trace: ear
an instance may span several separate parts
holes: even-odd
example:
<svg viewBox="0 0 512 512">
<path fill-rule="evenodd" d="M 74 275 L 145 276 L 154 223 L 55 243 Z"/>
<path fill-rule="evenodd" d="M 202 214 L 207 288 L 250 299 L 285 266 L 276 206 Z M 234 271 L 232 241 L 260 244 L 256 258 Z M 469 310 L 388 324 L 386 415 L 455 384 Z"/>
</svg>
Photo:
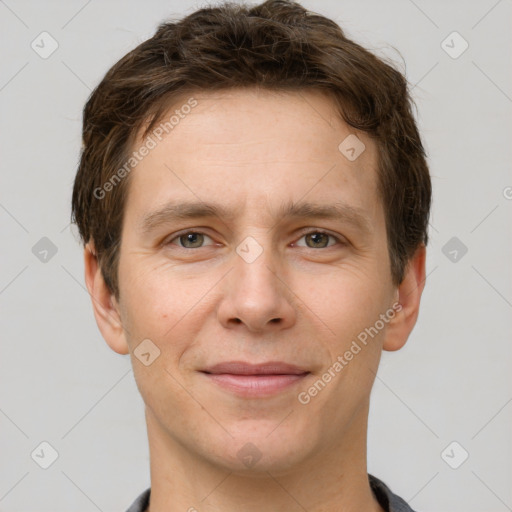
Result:
<svg viewBox="0 0 512 512">
<path fill-rule="evenodd" d="M 85 245 L 84 254 L 85 280 L 88 291 L 92 300 L 93 309 L 97 325 L 103 337 L 112 350 L 120 354 L 129 354 L 129 349 L 126 341 L 123 327 L 121 323 L 121 317 L 118 304 L 113 294 L 105 283 L 96 255 L 93 243 L 90 242 Z"/>
<path fill-rule="evenodd" d="M 405 344 L 416 322 L 419 312 L 420 301 L 425 283 L 425 273 L 426 251 L 425 245 L 423 243 L 416 251 L 414 255 L 408 263 L 404 278 L 398 287 L 397 292 L 397 300 L 401 307 L 401 309 L 396 308 L 396 314 L 390 321 L 387 327 L 383 344 L 383 349 L 387 351 L 394 351 L 402 348 Z"/>
</svg>

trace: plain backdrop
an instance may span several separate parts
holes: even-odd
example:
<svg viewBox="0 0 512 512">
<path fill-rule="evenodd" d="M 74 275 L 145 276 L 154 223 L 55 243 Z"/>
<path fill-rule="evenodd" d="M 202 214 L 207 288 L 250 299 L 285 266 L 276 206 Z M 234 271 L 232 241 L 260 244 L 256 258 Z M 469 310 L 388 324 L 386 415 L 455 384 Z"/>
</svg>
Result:
<svg viewBox="0 0 512 512">
<path fill-rule="evenodd" d="M 373 392 L 369 425 L 368 468 L 420 512 L 498 512 L 512 510 L 511 366 L 512 258 L 511 228 L 512 194 L 511 156 L 512 94 L 512 6 L 510 0 L 449 1 L 403 0 L 385 1 L 303 1 L 304 6 L 335 19 L 353 39 L 381 55 L 393 59 L 408 77 L 418 109 L 418 120 L 429 158 L 434 191 L 427 265 L 428 276 L 418 323 L 403 350 L 384 354 Z M 88 294 L 84 287 L 82 249 L 70 220 L 70 198 L 81 142 L 81 109 L 92 90 L 115 61 L 153 33 L 159 22 L 189 13 L 205 3 L 181 0 L 47 1 L 0 0 L 0 163 L 1 167 L 0 218 L 2 243 L 0 273 L 1 346 L 0 373 L 0 512 L 124 511 L 150 483 L 144 408 L 133 378 L 129 357 L 112 353 L 97 330 Z M 43 452 L 47 460 L 59 456 L 46 470 L 41 467 Z"/>
</svg>

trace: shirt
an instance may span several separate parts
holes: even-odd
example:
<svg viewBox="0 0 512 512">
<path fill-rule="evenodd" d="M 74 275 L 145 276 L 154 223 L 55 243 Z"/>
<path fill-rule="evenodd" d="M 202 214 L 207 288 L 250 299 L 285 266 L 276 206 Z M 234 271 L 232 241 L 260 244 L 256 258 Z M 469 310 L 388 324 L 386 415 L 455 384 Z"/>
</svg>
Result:
<svg viewBox="0 0 512 512">
<path fill-rule="evenodd" d="M 392 493 L 390 489 L 379 479 L 369 474 L 369 481 L 371 489 L 381 507 L 387 512 L 414 512 L 404 500 L 398 496 Z M 148 506 L 149 502 L 151 488 L 149 488 L 139 495 L 135 501 L 126 512 L 144 512 Z"/>
</svg>

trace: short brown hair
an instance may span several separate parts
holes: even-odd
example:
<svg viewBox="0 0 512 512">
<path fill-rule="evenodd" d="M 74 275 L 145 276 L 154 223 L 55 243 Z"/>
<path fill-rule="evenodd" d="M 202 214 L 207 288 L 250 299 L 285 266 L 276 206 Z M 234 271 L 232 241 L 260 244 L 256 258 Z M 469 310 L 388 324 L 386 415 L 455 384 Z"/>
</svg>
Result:
<svg viewBox="0 0 512 512">
<path fill-rule="evenodd" d="M 161 24 L 154 35 L 126 55 L 110 69 L 88 99 L 83 111 L 83 146 L 72 197 L 72 221 L 76 222 L 83 244 L 93 241 L 104 279 L 112 293 L 119 297 L 117 273 L 124 207 L 130 180 L 128 175 L 98 199 L 98 192 L 126 162 L 137 133 L 144 127 L 144 138 L 166 112 L 171 100 L 195 90 L 210 91 L 243 87 L 259 87 L 271 90 L 287 90 L 316 89 L 328 93 L 334 100 L 339 114 L 347 124 L 370 135 L 378 146 L 378 192 L 384 207 L 392 277 L 395 284 L 402 283 L 407 263 L 421 243 L 426 245 L 431 198 L 431 183 L 424 150 L 412 112 L 413 104 L 405 77 L 391 65 L 346 37 L 340 27 L 332 20 L 308 11 L 295 1 L 269 0 L 259 5 L 250 7 L 229 2 L 213 7 L 203 8 L 178 21 Z"/>
</svg>

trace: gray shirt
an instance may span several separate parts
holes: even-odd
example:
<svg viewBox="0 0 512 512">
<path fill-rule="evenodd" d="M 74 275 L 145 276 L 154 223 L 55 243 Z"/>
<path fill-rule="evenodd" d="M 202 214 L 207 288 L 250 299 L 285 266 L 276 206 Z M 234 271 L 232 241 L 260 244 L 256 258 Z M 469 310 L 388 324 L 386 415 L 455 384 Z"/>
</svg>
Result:
<svg viewBox="0 0 512 512">
<path fill-rule="evenodd" d="M 386 512 L 414 512 L 404 500 L 398 496 L 392 493 L 390 489 L 380 480 L 372 475 L 368 475 L 371 489 L 380 505 Z M 147 488 L 143 493 L 139 495 L 135 501 L 126 512 L 145 512 L 149 502 L 151 488 Z"/>
</svg>

